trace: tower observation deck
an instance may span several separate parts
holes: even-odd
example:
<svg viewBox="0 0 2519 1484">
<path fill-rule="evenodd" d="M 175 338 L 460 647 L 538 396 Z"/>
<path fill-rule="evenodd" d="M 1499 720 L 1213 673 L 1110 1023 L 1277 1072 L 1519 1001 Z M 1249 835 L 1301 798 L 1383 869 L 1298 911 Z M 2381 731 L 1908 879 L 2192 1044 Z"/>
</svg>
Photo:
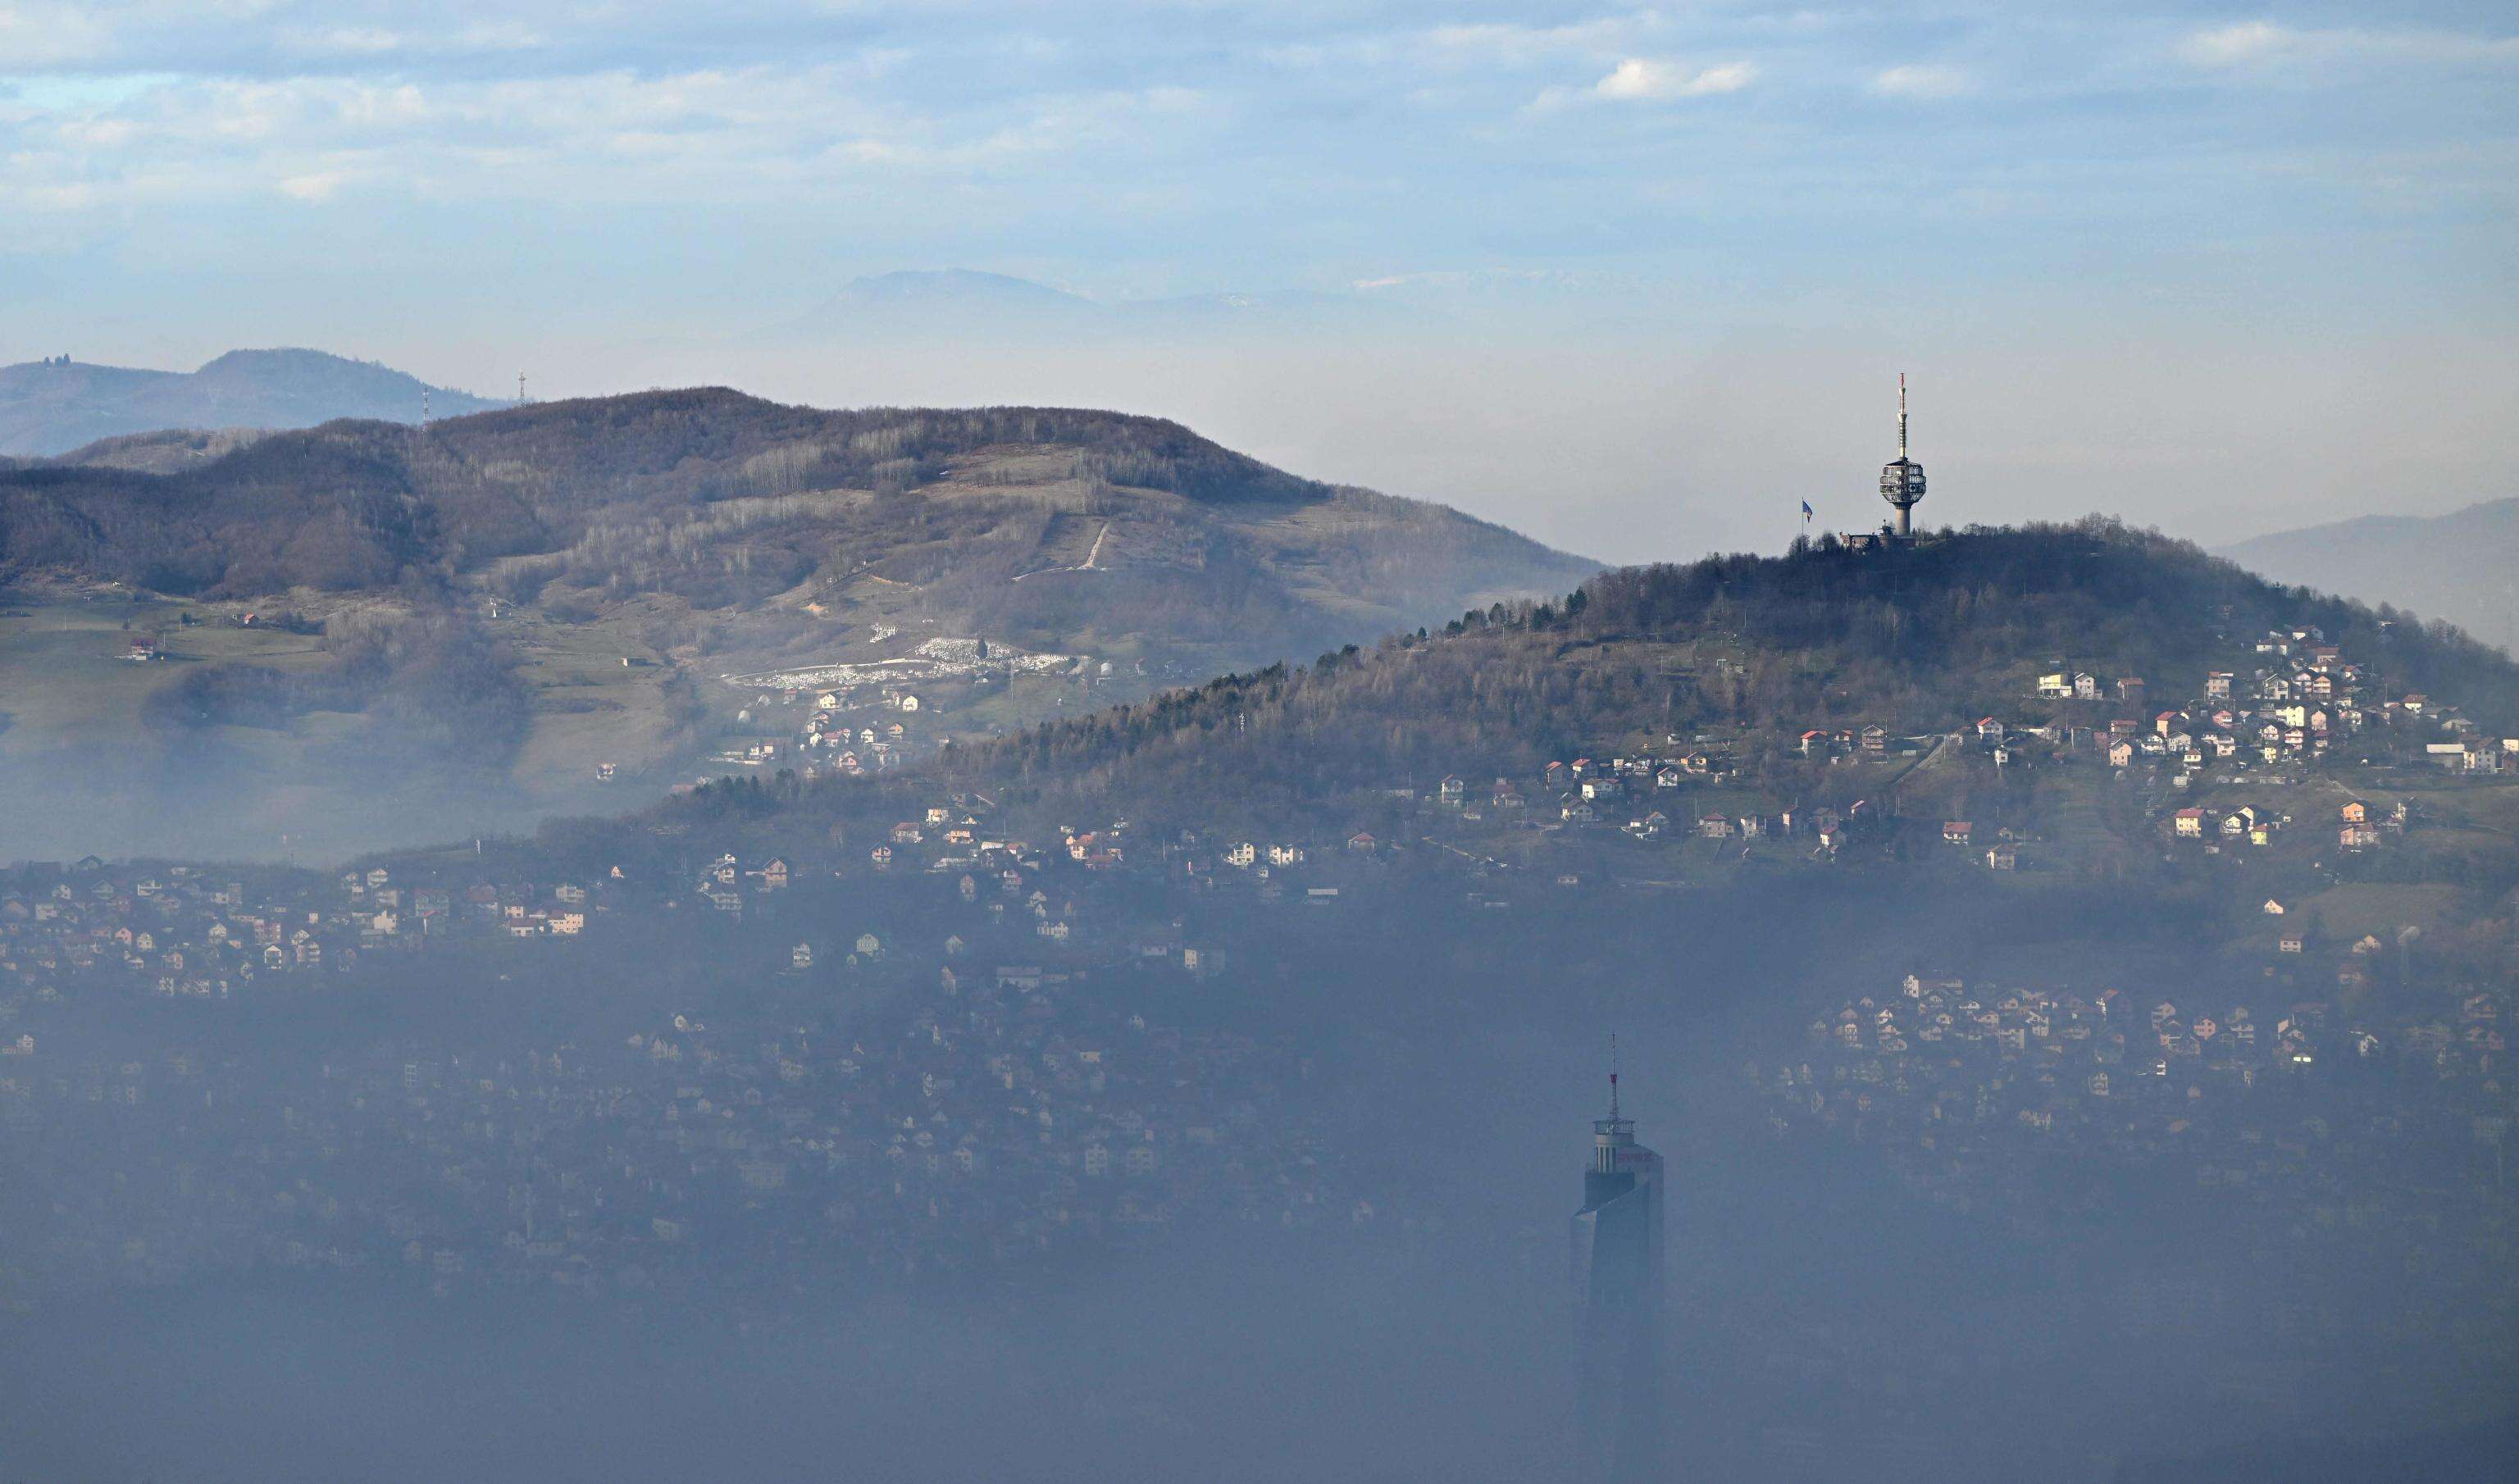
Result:
<svg viewBox="0 0 2519 1484">
<path fill-rule="evenodd" d="M 1896 511 L 1896 534 L 1902 538 L 1911 535 L 1911 514 L 1913 507 L 1923 499 L 1926 489 L 1926 477 L 1922 465 L 1909 458 L 1908 417 L 1904 372 L 1899 377 L 1898 457 L 1882 468 L 1879 487 L 1881 496 Z"/>
</svg>

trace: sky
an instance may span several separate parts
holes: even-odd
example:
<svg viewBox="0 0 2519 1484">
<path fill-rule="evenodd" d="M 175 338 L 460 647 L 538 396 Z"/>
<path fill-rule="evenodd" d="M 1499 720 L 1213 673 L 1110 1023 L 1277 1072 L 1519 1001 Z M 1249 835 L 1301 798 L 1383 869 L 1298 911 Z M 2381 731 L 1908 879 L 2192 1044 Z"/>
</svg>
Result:
<svg viewBox="0 0 2519 1484">
<path fill-rule="evenodd" d="M 1892 453 L 1894 376 L 1910 373 L 1928 525 L 2110 512 L 2213 543 L 2379 508 L 2426 513 L 2506 494 L 2519 455 L 2519 21 L 2505 4 L 1673 6 L 1427 3 L 749 4 L 0 3 L 0 363 L 68 352 L 85 361 L 187 368 L 234 346 L 310 344 L 494 394 L 525 368 L 546 397 L 714 380 L 813 403 L 1078 402 L 1165 415 L 1302 473 L 1449 502 L 1593 556 L 1681 556 L 1788 540 L 1804 500 L 1839 528 L 1878 521 L 1877 466 Z M 954 267 L 1024 277 L 1115 308 L 1182 296 L 1255 296 L 1255 312 L 1119 317 L 1111 326 L 993 325 L 986 307 L 930 329 L 831 307 L 858 277 Z"/>
</svg>

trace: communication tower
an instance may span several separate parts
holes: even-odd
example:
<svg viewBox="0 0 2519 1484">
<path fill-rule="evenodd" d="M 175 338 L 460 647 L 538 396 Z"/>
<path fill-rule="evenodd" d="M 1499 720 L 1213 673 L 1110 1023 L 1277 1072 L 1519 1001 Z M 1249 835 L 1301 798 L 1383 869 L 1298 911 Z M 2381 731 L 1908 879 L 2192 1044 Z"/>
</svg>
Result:
<svg viewBox="0 0 2519 1484">
<path fill-rule="evenodd" d="M 1926 477 L 1922 465 L 1909 458 L 1909 432 L 1905 378 L 1902 371 L 1899 378 L 1898 458 L 1882 468 L 1879 487 L 1881 496 L 1896 511 L 1896 535 L 1903 538 L 1911 535 L 1911 514 L 1913 507 L 1922 500 L 1926 491 Z"/>
</svg>

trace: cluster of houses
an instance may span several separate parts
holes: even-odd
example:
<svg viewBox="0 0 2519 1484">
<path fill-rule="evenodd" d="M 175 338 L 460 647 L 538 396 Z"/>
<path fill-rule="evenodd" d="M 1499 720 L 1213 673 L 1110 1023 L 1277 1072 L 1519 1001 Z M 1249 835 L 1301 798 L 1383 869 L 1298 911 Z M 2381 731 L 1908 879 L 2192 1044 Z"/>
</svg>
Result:
<svg viewBox="0 0 2519 1484">
<path fill-rule="evenodd" d="M 712 757 L 715 763 L 754 767 L 795 766 L 808 778 L 828 772 L 855 776 L 896 768 L 906 761 L 914 736 L 907 720 L 861 714 L 872 708 L 912 717 L 923 707 L 916 692 L 898 686 L 850 686 L 814 690 L 794 686 L 759 693 L 735 715 L 738 728 L 765 729 L 774 708 L 807 707 L 802 720 L 785 729 L 785 737 L 759 737 L 735 743 Z"/>
<path fill-rule="evenodd" d="M 0 1266 L 0 1302 L 15 1304 L 263 1266 L 407 1271 L 434 1287 L 532 1284 L 608 1290 L 765 1282 L 764 1269 L 887 1278 L 1044 1260 L 1083 1245 L 1127 1248 L 1190 1220 L 1238 1219 L 1287 1226 L 1369 1219 L 1372 1210 L 1339 1190 L 1337 1155 L 1288 1100 L 1294 1063 L 1284 1049 L 1207 1027 L 1169 1027 L 1115 1010 L 1084 974 L 1020 967 L 921 979 L 876 1019 L 831 1034 L 681 1015 L 612 1044 L 523 1049 L 404 1042 L 280 1070 L 159 1046 L 0 1062 L 0 1119 L 15 1136 L 101 1152 L 56 1179 L 54 1240 Z M 102 1138 L 104 1122 L 146 1137 Z"/>
<path fill-rule="evenodd" d="M 2269 846 L 2293 822 L 2292 815 L 2248 804 L 2231 807 L 2186 807 L 2170 812 L 2169 827 L 2173 840 Z M 2363 800 L 2350 800 L 2339 807 L 2337 845 L 2348 852 L 2371 850 L 2406 831 L 2410 813 L 2404 801 L 2377 807 Z"/>
<path fill-rule="evenodd" d="M 2508 1049 L 2513 1005 L 2508 986 L 2469 987 L 2392 1006 L 2280 996 L 2273 1005 L 2211 991 L 2080 992 L 1909 976 L 1900 986 L 1815 1018 L 1802 1053 L 1749 1068 L 1779 1137 L 1852 1139 L 1875 1148 L 1907 1181 L 1938 1198 L 2005 1211 L 2033 1230 L 2055 1220 L 2055 1157 L 2126 1172 L 2122 1200 L 2198 1201 L 2230 1241 L 2261 1244 L 2269 1272 L 2314 1262 L 2345 1272 L 2379 1253 L 2402 1266 L 2408 1252 L 2429 1252 L 2440 1302 L 2506 1311 L 2519 1297 L 2519 1191 L 2505 1167 L 2513 1105 Z"/>
<path fill-rule="evenodd" d="M 2147 713 L 2146 682 L 2137 676 L 2104 679 L 2089 672 L 2055 671 L 2038 677 L 2035 691 L 2041 699 L 2119 705 L 2132 712 L 2093 725 L 2059 721 L 2008 727 L 1993 718 L 1979 720 L 1978 741 L 1996 749 L 2024 733 L 2055 744 L 2095 746 L 2118 769 L 2146 764 L 2175 766 L 2182 784 L 2188 774 L 2219 762 L 2278 764 L 2322 758 L 2346 738 L 2384 730 L 2406 747 L 2419 741 L 2423 760 L 2459 771 L 2492 773 L 2519 765 L 2519 738 L 2485 737 L 2457 707 L 2442 705 L 2420 692 L 2390 698 L 2377 694 L 2370 676 L 2313 627 L 2268 633 L 2254 647 L 2262 663 L 2249 675 L 2216 670 L 2205 675 L 2200 695 L 2178 707 Z"/>
<path fill-rule="evenodd" d="M 182 864 L 110 863 L 92 857 L 72 864 L 33 863 L 0 872 L 0 1018 L 21 997 L 58 996 L 99 975 L 178 997 L 227 998 L 261 979 L 321 972 L 348 972 L 369 955 L 417 951 L 431 937 L 574 938 L 584 933 L 605 883 L 474 882 L 458 886 L 406 885 L 380 865 L 330 875 L 278 867 L 203 868 Z"/>
<path fill-rule="evenodd" d="M 586 888 L 287 872 L 243 879 L 82 863 L 56 881 L 13 873 L 0 927 L 11 978 L 0 997 L 0 1124 L 26 1141 L 113 1152 L 60 1175 L 55 1242 L 0 1264 L 0 1301 L 19 1302 L 259 1265 L 395 1269 L 433 1285 L 550 1283 L 603 1290 L 758 1279 L 764 1252 L 880 1278 L 1038 1260 L 1151 1240 L 1184 1222 L 1234 1218 L 1284 1227 L 1372 1220 L 1288 1089 L 1301 1072 L 1292 1047 L 1207 1025 L 1171 1027 L 1140 1011 L 1147 977 L 1193 984 L 1222 963 L 1171 926 L 1070 942 L 1082 906 L 1042 889 L 1116 848 L 1126 826 L 1063 833 L 1055 853 L 990 842 L 996 863 L 921 876 L 920 907 L 860 928 L 828 910 L 849 897 L 825 868 L 720 852 L 686 875 L 615 868 Z M 137 923 L 129 948 L 155 970 L 171 939 L 228 941 L 208 928 L 245 921 L 314 924 L 323 953 L 267 967 L 259 928 L 222 958 L 229 986 L 319 964 L 346 987 L 378 944 L 359 937 L 391 915 L 396 938 L 578 937 L 606 952 L 582 914 L 617 921 L 698 905 L 729 891 L 745 905 L 724 923 L 729 974 L 760 963 L 776 1010 L 677 1015 L 616 1042 L 524 1048 L 453 1026 L 391 1046 L 232 1062 L 164 1044 L 163 1027 L 117 1042 L 100 1026 L 41 1034 L 10 1024 L 85 983 L 57 953 Z M 857 975 L 882 986 L 871 1015 L 825 1016 L 831 975 Z M 820 890 L 807 910 L 783 905 L 809 884 Z"/>
<path fill-rule="evenodd" d="M 340 893 L 315 874 L 282 870 L 207 871 L 182 865 L 113 865 L 92 858 L 68 865 L 34 863 L 0 873 L 0 1019 L 24 998 L 60 997 L 66 983 L 96 973 L 120 976 L 169 995 L 223 997 L 258 977 L 347 966 L 403 931 L 406 905 L 381 880 L 360 906 L 344 905 Z"/>
<path fill-rule="evenodd" d="M 1461 775 L 1443 776 L 1436 789 L 1436 802 L 1467 822 L 1554 820 L 1567 827 L 1613 827 L 1637 839 L 1695 838 L 1722 840 L 1807 837 L 1819 852 L 1833 852 L 1842 845 L 1848 821 L 1863 812 L 1861 804 L 1843 811 L 1829 807 L 1749 811 L 1694 809 L 1677 818 L 1656 805 L 1697 785 L 1722 785 L 1733 781 L 1735 764 L 1725 752 L 1699 750 L 1672 757 L 1651 755 L 1549 762 L 1534 778 L 1521 782 L 1499 775 L 1485 789 L 1476 789 Z M 1348 839 L 1348 850 L 1373 848 L 1370 835 Z"/>
</svg>

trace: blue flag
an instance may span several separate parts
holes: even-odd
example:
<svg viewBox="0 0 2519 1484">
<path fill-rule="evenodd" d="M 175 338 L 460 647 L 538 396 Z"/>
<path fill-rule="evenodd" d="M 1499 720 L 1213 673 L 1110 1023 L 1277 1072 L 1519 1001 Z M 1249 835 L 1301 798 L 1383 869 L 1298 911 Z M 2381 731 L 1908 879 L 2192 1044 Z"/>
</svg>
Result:
<svg viewBox="0 0 2519 1484">
<path fill-rule="evenodd" d="M 1801 503 L 1801 513 L 1803 518 L 1806 522 L 1814 516 L 1814 510 L 1805 499 Z"/>
</svg>

